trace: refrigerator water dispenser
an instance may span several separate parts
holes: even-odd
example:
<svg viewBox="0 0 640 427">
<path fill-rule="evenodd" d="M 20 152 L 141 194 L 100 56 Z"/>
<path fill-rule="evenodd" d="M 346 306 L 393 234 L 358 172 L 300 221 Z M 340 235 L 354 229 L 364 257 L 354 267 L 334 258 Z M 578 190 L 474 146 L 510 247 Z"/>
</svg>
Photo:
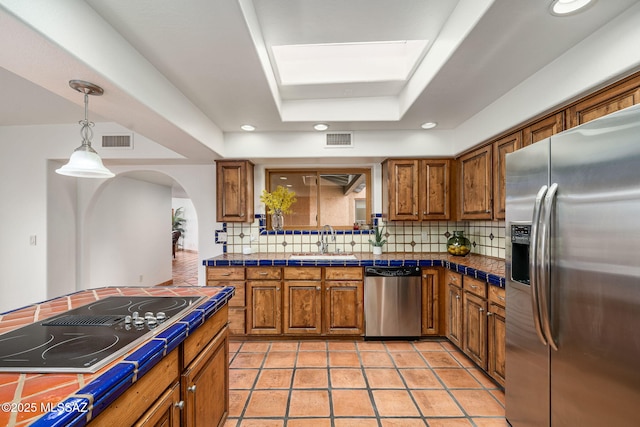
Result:
<svg viewBox="0 0 640 427">
<path fill-rule="evenodd" d="M 518 282 L 528 285 L 530 284 L 529 258 L 531 229 L 531 224 L 518 223 L 520 224 L 510 224 L 512 252 L 512 264 L 511 279 Z"/>
</svg>

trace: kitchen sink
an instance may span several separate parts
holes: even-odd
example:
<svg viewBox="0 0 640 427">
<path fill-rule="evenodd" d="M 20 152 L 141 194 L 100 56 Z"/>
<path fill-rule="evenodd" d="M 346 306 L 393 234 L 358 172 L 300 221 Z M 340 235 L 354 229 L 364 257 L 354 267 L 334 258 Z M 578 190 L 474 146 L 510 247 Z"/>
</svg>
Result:
<svg viewBox="0 0 640 427">
<path fill-rule="evenodd" d="M 346 253 L 295 253 L 289 256 L 289 260 L 357 260 L 357 258 L 354 254 Z"/>
</svg>

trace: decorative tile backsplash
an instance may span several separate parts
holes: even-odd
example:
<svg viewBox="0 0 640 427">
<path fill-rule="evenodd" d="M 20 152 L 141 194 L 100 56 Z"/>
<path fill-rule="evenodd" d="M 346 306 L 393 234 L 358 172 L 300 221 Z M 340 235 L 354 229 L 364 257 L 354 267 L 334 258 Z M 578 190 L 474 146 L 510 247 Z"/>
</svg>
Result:
<svg viewBox="0 0 640 427">
<path fill-rule="evenodd" d="M 472 244 L 472 253 L 505 259 L 505 221 L 457 221 L 411 222 L 393 222 L 382 224 L 381 214 L 376 214 L 373 221 L 384 225 L 387 242 L 384 246 L 384 252 L 446 252 L 446 242 L 454 230 L 462 230 Z M 279 232 L 265 229 L 264 215 L 257 215 L 254 223 L 224 223 L 224 229 L 216 231 L 216 243 L 225 245 L 225 253 L 242 253 L 244 248 L 250 248 L 251 252 L 285 253 L 308 252 L 319 252 L 321 234 L 319 230 L 287 230 Z M 371 252 L 369 241 L 372 236 L 373 230 L 335 230 L 335 240 L 329 236 L 329 252 L 348 252 L 352 253 Z"/>
</svg>

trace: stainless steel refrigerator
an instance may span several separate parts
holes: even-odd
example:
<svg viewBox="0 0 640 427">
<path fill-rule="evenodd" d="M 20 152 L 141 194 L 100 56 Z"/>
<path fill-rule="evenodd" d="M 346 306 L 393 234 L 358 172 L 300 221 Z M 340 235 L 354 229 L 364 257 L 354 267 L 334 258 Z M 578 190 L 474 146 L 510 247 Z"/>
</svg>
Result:
<svg viewBox="0 0 640 427">
<path fill-rule="evenodd" d="M 507 155 L 506 166 L 506 277 L 506 419 L 514 427 L 571 427 L 640 426 L 640 106 L 634 106 L 564 132 Z"/>
</svg>

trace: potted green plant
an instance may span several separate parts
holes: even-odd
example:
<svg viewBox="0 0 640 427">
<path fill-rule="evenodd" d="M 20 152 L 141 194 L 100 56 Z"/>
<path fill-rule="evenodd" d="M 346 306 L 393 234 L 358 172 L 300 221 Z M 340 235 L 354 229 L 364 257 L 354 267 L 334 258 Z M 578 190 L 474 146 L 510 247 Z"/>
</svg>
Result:
<svg viewBox="0 0 640 427">
<path fill-rule="evenodd" d="M 373 247 L 373 255 L 380 255 L 382 252 L 382 246 L 388 241 L 382 237 L 384 237 L 383 231 L 384 233 L 384 226 L 380 227 L 376 225 L 373 230 L 374 230 L 374 239 L 369 239 L 369 241 Z"/>
</svg>

